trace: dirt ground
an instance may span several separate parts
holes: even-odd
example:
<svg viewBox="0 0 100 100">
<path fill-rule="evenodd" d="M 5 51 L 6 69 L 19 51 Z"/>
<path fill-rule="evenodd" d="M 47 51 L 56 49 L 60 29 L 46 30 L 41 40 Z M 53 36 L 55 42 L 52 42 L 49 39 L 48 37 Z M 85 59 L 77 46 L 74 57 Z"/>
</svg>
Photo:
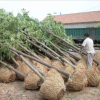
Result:
<svg viewBox="0 0 100 100">
<path fill-rule="evenodd" d="M 8 83 L 4 83 L 0 82 L 0 100 L 45 100 L 43 99 L 39 96 L 39 90 L 34 91 L 30 90 L 25 90 L 24 87 L 24 82 L 16 80 L 15 82 Z M 75 92 L 67 91 L 66 89 L 66 93 L 62 99 L 63 100 L 100 100 L 100 85 L 97 87 L 87 87 L 83 90 L 81 91 Z"/>
</svg>

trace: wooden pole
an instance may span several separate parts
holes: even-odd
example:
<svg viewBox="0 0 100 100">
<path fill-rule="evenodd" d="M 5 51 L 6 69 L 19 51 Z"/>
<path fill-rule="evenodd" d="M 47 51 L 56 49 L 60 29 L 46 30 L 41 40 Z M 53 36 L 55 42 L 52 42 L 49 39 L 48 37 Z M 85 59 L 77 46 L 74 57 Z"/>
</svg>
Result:
<svg viewBox="0 0 100 100">
<path fill-rule="evenodd" d="M 81 59 L 78 57 L 66 50 L 57 45 L 60 49 L 67 53 L 76 60 L 79 61 Z"/>
<path fill-rule="evenodd" d="M 80 49 L 73 45 L 69 43 L 60 37 L 47 30 L 45 30 L 46 32 L 52 35 L 65 43 L 71 47 L 75 49 L 76 49 L 79 53 Z M 99 62 L 97 60 L 93 59 L 95 63 L 96 62 L 98 66 L 99 64 Z M 85 52 L 82 52 L 82 54 L 87 55 Z"/>
<path fill-rule="evenodd" d="M 59 69 L 45 62 L 43 62 L 38 59 L 36 59 L 36 58 L 26 54 L 20 51 L 15 49 L 16 48 L 9 47 L 9 49 L 14 51 L 17 52 L 17 53 L 29 58 L 34 60 L 50 68 L 54 68 L 55 69 L 59 72 L 63 74 L 68 77 L 69 77 L 70 74 L 65 72 L 65 71 Z"/>
<path fill-rule="evenodd" d="M 57 58 L 48 52 L 43 48 L 39 46 L 31 41 L 29 41 L 30 43 L 40 49 L 51 57 L 56 60 L 59 60 Z"/>
<path fill-rule="evenodd" d="M 75 65 L 77 63 L 74 61 L 61 50 L 54 44 L 52 42 L 51 45 L 55 47 L 58 51 L 66 57 Z"/>
<path fill-rule="evenodd" d="M 26 64 L 37 74 L 35 75 L 38 75 L 40 79 L 41 79 L 44 83 L 45 79 L 34 67 L 29 63 L 28 62 L 22 55 L 19 55 L 20 57 L 25 63 Z"/>
<path fill-rule="evenodd" d="M 50 48 L 45 45 L 39 41 L 35 38 L 31 36 L 24 33 L 25 35 L 32 39 L 33 39 L 38 43 L 47 49 L 51 52 L 56 56 L 58 56 L 58 54 Z"/>
<path fill-rule="evenodd" d="M 40 71 L 40 70 L 27 60 L 28 63 L 37 70 L 38 70 L 40 74 L 44 76 L 46 74 Z M 16 52 L 12 50 L 10 51 L 16 55 L 21 58 L 18 54 L 17 52 L 16 54 Z"/>
</svg>

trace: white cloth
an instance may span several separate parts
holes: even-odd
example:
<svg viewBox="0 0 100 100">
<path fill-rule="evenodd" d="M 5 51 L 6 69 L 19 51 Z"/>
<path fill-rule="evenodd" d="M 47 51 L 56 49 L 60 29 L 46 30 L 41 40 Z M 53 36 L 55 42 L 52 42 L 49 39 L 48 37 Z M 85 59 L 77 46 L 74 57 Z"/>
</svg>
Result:
<svg viewBox="0 0 100 100">
<path fill-rule="evenodd" d="M 84 46 L 86 52 L 89 53 L 95 53 L 94 48 L 94 44 L 92 39 L 88 38 L 87 38 L 83 41 L 82 46 Z"/>
<path fill-rule="evenodd" d="M 88 67 L 92 66 L 94 54 L 90 53 L 88 53 L 87 56 L 87 65 Z"/>
</svg>

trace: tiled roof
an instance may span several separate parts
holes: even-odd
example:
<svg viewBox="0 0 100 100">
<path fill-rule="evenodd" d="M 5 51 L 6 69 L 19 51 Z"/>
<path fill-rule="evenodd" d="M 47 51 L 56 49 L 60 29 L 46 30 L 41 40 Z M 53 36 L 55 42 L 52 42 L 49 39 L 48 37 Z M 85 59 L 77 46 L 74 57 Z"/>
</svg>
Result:
<svg viewBox="0 0 100 100">
<path fill-rule="evenodd" d="M 85 23 L 90 22 L 88 23 L 93 22 L 99 22 L 100 20 L 100 11 L 93 11 L 95 12 L 91 12 L 79 13 L 70 14 L 62 15 L 58 15 L 54 17 L 55 22 L 56 21 L 60 21 L 64 24 L 78 23 Z"/>
</svg>

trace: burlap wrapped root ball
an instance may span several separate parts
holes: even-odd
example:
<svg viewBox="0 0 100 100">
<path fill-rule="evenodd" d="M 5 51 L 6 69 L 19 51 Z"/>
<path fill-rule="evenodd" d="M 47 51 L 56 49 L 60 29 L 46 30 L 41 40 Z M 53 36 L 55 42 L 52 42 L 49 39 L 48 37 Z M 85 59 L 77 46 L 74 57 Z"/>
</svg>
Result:
<svg viewBox="0 0 100 100">
<path fill-rule="evenodd" d="M 60 75 L 60 77 L 61 77 L 60 73 L 54 69 L 52 68 L 45 74 L 44 78 L 49 77 L 56 75 Z"/>
<path fill-rule="evenodd" d="M 47 57 L 43 58 L 44 61 L 51 65 L 51 60 Z"/>
<path fill-rule="evenodd" d="M 54 60 L 52 62 L 52 66 L 56 67 L 56 68 L 64 70 L 63 69 L 65 68 L 61 63 L 60 61 Z"/>
<path fill-rule="evenodd" d="M 47 63 L 51 65 L 51 60 L 47 57 L 43 58 L 43 60 Z M 45 67 L 47 70 L 48 72 L 50 69 L 50 68 L 46 66 Z"/>
<path fill-rule="evenodd" d="M 74 68 L 70 65 L 68 63 L 68 67 L 66 67 L 64 71 L 70 74 L 72 74 L 74 72 Z M 68 80 L 68 77 L 62 74 L 61 74 L 65 82 L 69 81 Z"/>
<path fill-rule="evenodd" d="M 100 52 L 96 52 L 96 55 L 95 53 L 94 57 L 100 64 Z"/>
<path fill-rule="evenodd" d="M 86 62 L 82 59 L 80 60 L 76 63 L 76 67 L 77 67 L 85 71 L 86 71 L 87 67 L 87 66 Z"/>
<path fill-rule="evenodd" d="M 81 59 L 82 59 L 82 56 L 80 54 L 76 54 L 77 57 Z"/>
<path fill-rule="evenodd" d="M 52 62 L 52 66 L 53 66 L 61 70 L 65 70 L 65 67 L 67 66 L 63 66 L 60 61 L 54 60 Z M 65 81 L 67 79 L 65 78 L 69 78 L 62 74 L 61 75 L 61 76 L 62 76 Z"/>
<path fill-rule="evenodd" d="M 75 55 L 86 62 L 87 58 L 87 57 L 88 56 L 84 55 L 77 54 Z"/>
<path fill-rule="evenodd" d="M 6 67 L 0 67 L 0 80 L 3 82 L 11 82 L 15 80 L 16 78 L 16 73 L 15 72 L 11 70 Z"/>
<path fill-rule="evenodd" d="M 41 86 L 39 93 L 40 96 L 45 99 L 50 100 L 60 100 L 63 96 L 65 93 L 66 89 L 63 78 L 62 78 L 60 74 L 56 71 L 57 72 L 53 72 L 57 74 L 55 75 L 56 74 L 52 75 L 51 75 L 49 71 L 49 75 L 47 75 L 51 77 L 46 77 L 45 81 L 44 82 Z"/>
<path fill-rule="evenodd" d="M 64 61 L 64 65 L 65 69 L 67 66 L 68 68 L 70 64 L 69 64 L 65 62 Z"/>
<path fill-rule="evenodd" d="M 100 74 L 99 70 L 95 67 L 92 66 L 88 68 L 85 73 L 87 77 L 88 81 L 88 86 L 98 86 L 100 81 Z"/>
<path fill-rule="evenodd" d="M 31 70 L 30 70 L 26 78 L 25 79 L 25 89 L 29 89 L 34 90 L 39 88 L 41 84 L 40 78 Z M 42 72 L 45 74 L 46 72 L 47 74 L 47 71 L 44 66 L 44 65 L 41 64 L 33 60 L 32 59 L 32 64 L 36 67 Z"/>
<path fill-rule="evenodd" d="M 25 86 L 25 89 L 35 90 L 39 88 L 40 80 L 40 79 L 31 69 L 30 72 L 28 74 L 25 78 L 25 84 L 24 82 Z"/>
<path fill-rule="evenodd" d="M 28 75 L 29 71 L 31 70 L 23 61 L 19 61 L 17 62 L 21 65 L 17 67 L 17 70 L 26 75 Z M 17 74 L 17 78 L 23 81 L 24 79 L 21 75 Z"/>
<path fill-rule="evenodd" d="M 47 73 L 47 70 L 45 66 L 44 65 L 33 60 L 32 61 L 33 65 L 38 68 L 41 72 L 46 73 Z"/>
<path fill-rule="evenodd" d="M 67 67 L 66 68 L 64 71 L 71 74 L 74 72 L 74 68 L 70 65 Z"/>
<path fill-rule="evenodd" d="M 100 63 L 97 67 L 97 68 L 100 72 Z"/>
<path fill-rule="evenodd" d="M 38 62 L 36 67 L 42 72 L 45 73 L 47 73 L 47 71 L 44 65 L 43 65 L 39 63 Z"/>
<path fill-rule="evenodd" d="M 69 78 L 67 83 L 66 84 L 67 89 L 73 91 L 79 91 L 83 89 L 85 89 L 83 88 L 87 86 L 87 81 L 88 83 L 87 78 L 85 74 L 81 69 L 78 68 L 76 69 L 75 70 L 71 75 Z"/>
<path fill-rule="evenodd" d="M 92 66 L 97 67 L 97 63 L 93 61 Z"/>
</svg>

